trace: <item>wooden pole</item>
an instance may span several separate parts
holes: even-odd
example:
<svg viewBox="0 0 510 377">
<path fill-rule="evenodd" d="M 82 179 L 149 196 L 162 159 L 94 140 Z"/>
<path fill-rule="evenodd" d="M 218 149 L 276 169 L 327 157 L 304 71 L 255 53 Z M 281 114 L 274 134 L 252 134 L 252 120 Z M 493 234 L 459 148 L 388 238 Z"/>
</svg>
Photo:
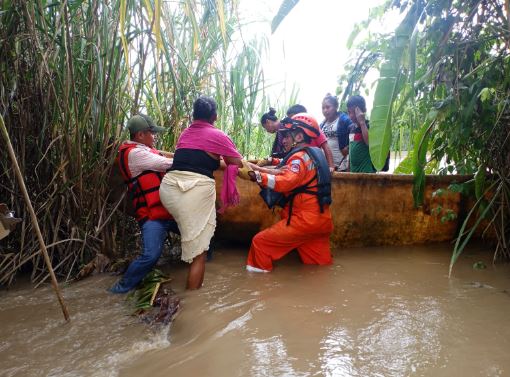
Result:
<svg viewBox="0 0 510 377">
<path fill-rule="evenodd" d="M 53 288 L 56 294 L 66 321 L 70 321 L 68 310 L 57 282 L 45 244 L 39 226 L 38 221 L 27 191 L 22 174 L 17 161 L 4 121 L 4 120 L 0 113 L 0 127 L 6 143 L 7 145 L 9 155 L 12 161 L 15 173 L 29 211 L 33 225 L 34 230 L 36 233 L 44 259 L 50 275 Z"/>
</svg>

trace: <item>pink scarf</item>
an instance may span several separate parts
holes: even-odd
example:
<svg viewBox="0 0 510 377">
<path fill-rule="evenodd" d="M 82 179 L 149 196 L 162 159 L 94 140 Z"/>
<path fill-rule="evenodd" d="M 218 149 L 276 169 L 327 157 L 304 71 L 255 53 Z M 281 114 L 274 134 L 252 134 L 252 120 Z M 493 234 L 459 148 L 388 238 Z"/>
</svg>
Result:
<svg viewBox="0 0 510 377">
<path fill-rule="evenodd" d="M 241 156 L 232 140 L 223 132 L 215 127 L 211 124 L 204 121 L 194 120 L 190 126 L 182 132 L 177 144 L 176 149 L 197 149 L 227 157 L 241 158 Z M 238 204 L 240 199 L 236 186 L 236 179 L 238 172 L 238 167 L 235 165 L 227 165 L 224 175 L 223 183 L 220 197 L 222 204 L 218 212 L 222 214 L 228 206 L 233 206 Z"/>
</svg>

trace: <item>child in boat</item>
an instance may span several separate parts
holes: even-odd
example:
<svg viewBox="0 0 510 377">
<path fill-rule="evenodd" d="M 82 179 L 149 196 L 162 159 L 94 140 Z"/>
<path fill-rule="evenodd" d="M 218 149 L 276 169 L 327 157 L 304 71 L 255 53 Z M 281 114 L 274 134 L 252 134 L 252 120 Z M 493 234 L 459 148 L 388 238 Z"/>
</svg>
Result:
<svg viewBox="0 0 510 377">
<path fill-rule="evenodd" d="M 365 119 L 366 107 L 365 99 L 362 96 L 356 95 L 349 98 L 347 105 L 348 114 L 352 122 L 349 132 L 349 157 L 350 171 L 354 173 L 375 173 L 376 171 L 371 160 L 369 150 L 369 136 L 368 132 L 369 126 L 369 121 Z"/>
</svg>

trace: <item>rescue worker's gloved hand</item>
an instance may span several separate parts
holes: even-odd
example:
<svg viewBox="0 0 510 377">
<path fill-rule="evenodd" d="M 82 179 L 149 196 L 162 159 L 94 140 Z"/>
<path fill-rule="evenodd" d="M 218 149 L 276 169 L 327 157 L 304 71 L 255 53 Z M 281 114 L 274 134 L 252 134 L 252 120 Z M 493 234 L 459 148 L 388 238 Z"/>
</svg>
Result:
<svg viewBox="0 0 510 377">
<path fill-rule="evenodd" d="M 271 160 L 267 158 L 265 158 L 263 159 L 258 161 L 256 165 L 262 167 L 266 166 L 271 165 Z"/>
<path fill-rule="evenodd" d="M 242 161 L 242 168 L 239 168 L 238 172 L 238 176 L 242 179 L 248 180 L 252 180 L 249 173 L 252 172 L 253 172 L 253 170 L 249 165 L 247 161 L 243 160 Z"/>
</svg>

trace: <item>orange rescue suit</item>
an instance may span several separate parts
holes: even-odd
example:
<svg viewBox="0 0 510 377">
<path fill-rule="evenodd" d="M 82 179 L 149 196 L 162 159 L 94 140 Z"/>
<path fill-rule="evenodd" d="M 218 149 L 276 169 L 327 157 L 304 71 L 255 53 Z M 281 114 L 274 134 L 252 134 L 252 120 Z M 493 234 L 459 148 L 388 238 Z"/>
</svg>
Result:
<svg viewBox="0 0 510 377">
<path fill-rule="evenodd" d="M 289 204 L 285 205 L 281 213 L 281 220 L 272 226 L 260 232 L 253 238 L 248 257 L 247 265 L 268 271 L 272 270 L 274 261 L 280 259 L 292 250 L 296 248 L 303 263 L 308 264 L 328 265 L 332 263 L 329 240 L 333 227 L 329 206 L 325 205 L 322 214 L 316 195 L 301 192 L 295 196 L 290 224 L 286 225 L 289 214 Z M 275 191 L 287 195 L 293 190 L 303 185 L 316 186 L 318 182 L 316 168 L 308 154 L 304 151 L 298 151 L 288 159 L 286 165 L 287 169 L 280 175 L 261 173 L 261 186 L 271 188 Z"/>
</svg>

